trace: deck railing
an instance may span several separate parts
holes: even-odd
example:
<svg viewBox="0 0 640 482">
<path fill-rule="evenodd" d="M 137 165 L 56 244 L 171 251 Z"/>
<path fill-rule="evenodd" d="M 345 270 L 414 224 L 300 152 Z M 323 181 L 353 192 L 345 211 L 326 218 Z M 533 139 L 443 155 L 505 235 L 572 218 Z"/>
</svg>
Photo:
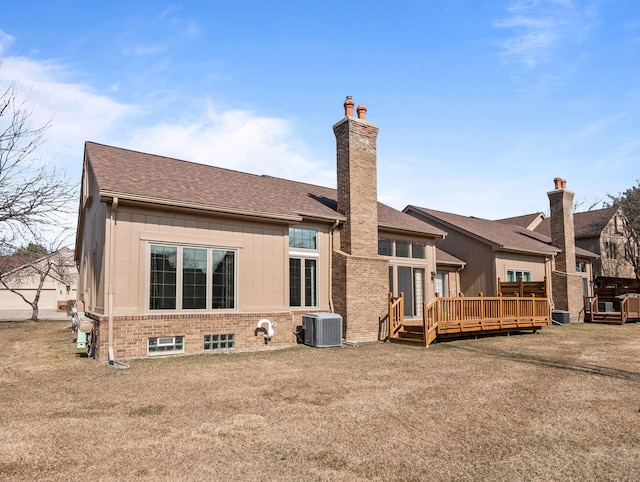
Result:
<svg viewBox="0 0 640 482">
<path fill-rule="evenodd" d="M 473 297 L 437 298 L 430 303 L 425 303 L 423 321 L 426 346 L 435 338 L 436 334 L 445 334 L 497 330 L 536 328 L 550 324 L 550 304 L 548 298 L 532 296 L 530 297 L 487 297 L 481 296 Z"/>
<path fill-rule="evenodd" d="M 388 306 L 389 320 L 388 324 L 389 328 L 389 339 L 391 339 L 402 326 L 404 319 L 404 293 L 400 293 L 399 297 L 395 297 L 389 292 L 388 299 Z"/>
<path fill-rule="evenodd" d="M 607 311 L 601 312 L 598 307 L 599 303 L 599 298 L 597 294 L 594 296 L 584 296 L 585 321 L 606 322 L 624 324 L 630 319 L 640 319 L 640 298 L 635 296 L 626 296 L 620 300 L 620 304 L 619 311 Z"/>
</svg>

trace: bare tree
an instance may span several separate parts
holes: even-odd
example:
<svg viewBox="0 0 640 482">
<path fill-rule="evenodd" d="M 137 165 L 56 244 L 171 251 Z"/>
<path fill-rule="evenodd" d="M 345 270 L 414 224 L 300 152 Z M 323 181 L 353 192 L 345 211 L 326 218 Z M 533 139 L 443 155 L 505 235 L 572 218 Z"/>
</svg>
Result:
<svg viewBox="0 0 640 482">
<path fill-rule="evenodd" d="M 62 217 L 70 211 L 70 203 L 76 196 L 75 189 L 67 177 L 49 164 L 41 162 L 37 155 L 37 150 L 43 142 L 43 136 L 50 123 L 33 129 L 29 123 L 31 112 L 24 101 L 19 101 L 15 81 L 4 87 L 0 86 L 0 251 L 4 254 L 14 251 L 17 244 L 23 244 L 25 239 L 31 238 L 37 239 L 44 230 L 60 226 Z"/>
<path fill-rule="evenodd" d="M 613 206 L 618 207 L 622 213 L 623 233 L 624 240 L 623 251 L 624 259 L 632 265 L 634 269 L 637 281 L 640 283 L 640 259 L 639 255 L 640 243 L 640 180 L 638 180 L 636 185 L 628 189 L 624 192 L 616 196 L 609 195 Z"/>
</svg>

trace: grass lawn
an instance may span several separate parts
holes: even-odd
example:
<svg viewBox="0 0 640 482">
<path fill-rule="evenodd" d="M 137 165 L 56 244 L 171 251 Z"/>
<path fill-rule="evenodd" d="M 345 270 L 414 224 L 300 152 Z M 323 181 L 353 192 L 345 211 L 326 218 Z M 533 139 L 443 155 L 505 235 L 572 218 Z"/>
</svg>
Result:
<svg viewBox="0 0 640 482">
<path fill-rule="evenodd" d="M 584 324 L 545 328 L 536 335 L 503 336 L 438 343 L 427 349 L 378 343 L 322 349 L 305 347 L 269 352 L 159 358 L 130 361 L 130 369 L 120 370 L 78 355 L 67 322 L 0 322 L 0 480 L 404 480 L 640 480 L 640 324 L 613 326 Z"/>
</svg>

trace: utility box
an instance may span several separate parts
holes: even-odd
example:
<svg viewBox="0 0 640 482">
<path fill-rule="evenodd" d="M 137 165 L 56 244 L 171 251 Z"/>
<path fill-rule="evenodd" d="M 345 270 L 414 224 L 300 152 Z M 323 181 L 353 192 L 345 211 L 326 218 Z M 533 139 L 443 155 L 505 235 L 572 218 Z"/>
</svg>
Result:
<svg viewBox="0 0 640 482">
<path fill-rule="evenodd" d="M 342 319 L 341 315 L 330 313 L 309 313 L 302 316 L 302 324 L 304 332 L 304 344 L 313 347 L 333 347 L 342 345 Z"/>
<path fill-rule="evenodd" d="M 566 325 L 570 324 L 570 313 L 569 311 L 561 310 L 552 310 L 551 312 L 552 320 L 558 324 Z"/>
<path fill-rule="evenodd" d="M 598 311 L 601 312 L 612 312 L 614 311 L 613 302 L 598 302 Z"/>
</svg>

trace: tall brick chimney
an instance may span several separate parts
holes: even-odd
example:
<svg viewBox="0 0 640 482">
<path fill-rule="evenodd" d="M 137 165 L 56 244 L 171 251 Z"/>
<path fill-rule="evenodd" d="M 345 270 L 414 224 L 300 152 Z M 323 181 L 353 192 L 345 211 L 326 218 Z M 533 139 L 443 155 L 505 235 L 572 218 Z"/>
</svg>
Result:
<svg viewBox="0 0 640 482">
<path fill-rule="evenodd" d="M 574 193 L 566 189 L 566 180 L 556 176 L 554 180 L 554 190 L 547 193 L 550 201 L 550 222 L 552 243 L 562 251 L 555 256 L 552 277 L 552 296 L 556 309 L 566 310 L 570 312 L 572 321 L 576 321 L 583 306 L 582 278 L 576 275 L 575 236 L 573 213 L 573 205 Z"/>
<path fill-rule="evenodd" d="M 376 172 L 376 145 L 378 126 L 366 120 L 366 106 L 357 106 L 357 118 L 353 116 L 354 103 L 350 95 L 344 103 L 345 117 L 333 126 L 337 148 L 337 207 L 339 212 L 345 215 L 346 221 L 340 230 L 334 231 L 334 250 L 332 256 L 332 294 L 335 311 L 343 316 L 343 338 L 353 341 L 372 341 L 378 339 L 380 320 L 386 315 L 389 286 L 388 275 L 388 260 L 378 255 L 377 177 Z"/>
<path fill-rule="evenodd" d="M 361 256 L 377 256 L 378 225 L 377 214 L 377 188 L 376 143 L 379 127 L 366 120 L 366 107 L 362 105 L 357 106 L 357 118 L 353 117 L 353 100 L 349 95 L 344 103 L 345 117 L 333 126 L 337 144 L 337 182 L 338 196 L 337 203 L 338 211 L 347 216 L 347 220 L 341 235 L 341 250 L 346 253 Z"/>
</svg>

